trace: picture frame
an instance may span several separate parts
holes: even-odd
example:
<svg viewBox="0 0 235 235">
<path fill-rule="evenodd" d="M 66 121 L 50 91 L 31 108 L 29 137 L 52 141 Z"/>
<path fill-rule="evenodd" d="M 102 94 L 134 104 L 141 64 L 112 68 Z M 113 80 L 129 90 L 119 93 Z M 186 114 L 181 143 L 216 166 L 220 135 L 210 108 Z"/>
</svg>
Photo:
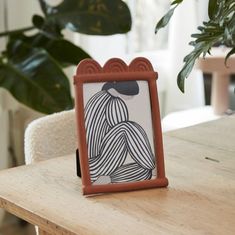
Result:
<svg viewBox="0 0 235 235">
<path fill-rule="evenodd" d="M 80 62 L 78 66 L 74 77 L 75 95 L 75 107 L 77 128 L 79 160 L 84 195 L 135 190 L 159 187 L 165 187 L 169 184 L 165 174 L 164 159 L 160 116 L 156 82 L 158 75 L 153 69 L 152 64 L 145 58 L 139 57 L 132 60 L 128 67 L 125 62 L 117 58 L 113 58 L 107 61 L 103 67 L 97 62 L 91 59 L 86 59 Z"/>
</svg>

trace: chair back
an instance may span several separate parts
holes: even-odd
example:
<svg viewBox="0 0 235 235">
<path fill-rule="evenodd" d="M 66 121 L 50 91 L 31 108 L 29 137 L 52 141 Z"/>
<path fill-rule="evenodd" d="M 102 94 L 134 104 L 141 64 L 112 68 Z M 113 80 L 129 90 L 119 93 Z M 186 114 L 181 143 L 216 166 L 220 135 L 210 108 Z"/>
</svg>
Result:
<svg viewBox="0 0 235 235">
<path fill-rule="evenodd" d="M 58 157 L 75 153 L 77 146 L 76 126 L 75 119 L 75 113 L 73 109 L 69 111 L 65 111 L 46 116 L 35 120 L 29 124 L 25 132 L 24 146 L 25 154 L 25 158 L 26 164 L 28 164 L 56 157 Z"/>
</svg>

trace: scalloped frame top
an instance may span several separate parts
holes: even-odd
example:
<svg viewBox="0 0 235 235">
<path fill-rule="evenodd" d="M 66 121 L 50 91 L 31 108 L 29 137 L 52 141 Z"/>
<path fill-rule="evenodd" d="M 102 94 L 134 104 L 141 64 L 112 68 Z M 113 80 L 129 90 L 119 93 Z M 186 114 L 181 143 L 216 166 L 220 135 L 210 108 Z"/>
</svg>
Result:
<svg viewBox="0 0 235 235">
<path fill-rule="evenodd" d="M 117 58 L 113 58 L 107 61 L 103 67 L 97 62 L 95 60 L 91 59 L 85 59 L 79 63 L 78 67 L 77 65 L 76 75 L 88 75 L 100 73 L 113 73 L 134 72 L 154 72 L 152 65 L 149 60 L 143 57 L 138 57 L 131 61 L 130 65 L 129 66 L 121 59 Z"/>
</svg>

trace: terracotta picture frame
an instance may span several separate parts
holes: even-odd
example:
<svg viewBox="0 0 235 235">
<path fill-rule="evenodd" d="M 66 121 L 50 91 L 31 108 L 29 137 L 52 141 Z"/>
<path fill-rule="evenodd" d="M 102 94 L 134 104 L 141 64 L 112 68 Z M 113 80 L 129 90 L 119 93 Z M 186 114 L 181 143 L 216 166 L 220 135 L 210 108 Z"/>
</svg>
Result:
<svg viewBox="0 0 235 235">
<path fill-rule="evenodd" d="M 77 127 L 79 159 L 80 161 L 83 190 L 83 195 L 112 192 L 126 191 L 159 187 L 165 187 L 169 184 L 165 174 L 163 148 L 160 116 L 156 81 L 158 76 L 157 72 L 154 72 L 152 65 L 146 58 L 140 57 L 134 59 L 128 66 L 121 59 L 115 58 L 108 60 L 102 68 L 95 60 L 90 59 L 86 59 L 80 62 L 78 66 L 74 77 L 75 95 L 75 106 Z"/>
</svg>

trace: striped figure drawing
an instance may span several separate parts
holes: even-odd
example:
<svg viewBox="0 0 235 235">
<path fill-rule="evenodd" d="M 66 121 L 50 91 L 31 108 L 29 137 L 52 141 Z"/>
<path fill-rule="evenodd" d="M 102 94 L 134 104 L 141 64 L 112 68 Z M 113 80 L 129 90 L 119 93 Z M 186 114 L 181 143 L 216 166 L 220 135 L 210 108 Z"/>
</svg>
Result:
<svg viewBox="0 0 235 235">
<path fill-rule="evenodd" d="M 88 150 L 90 177 L 93 185 L 98 184 L 120 183 L 147 180 L 149 180 L 156 176 L 156 164 L 155 157 L 151 148 L 148 137 L 144 129 L 136 122 L 129 120 L 129 112 L 125 100 L 130 99 L 130 98 L 139 94 L 139 87 L 137 81 L 125 81 L 123 82 L 108 82 L 103 85 L 102 89 L 91 97 L 88 101 L 85 107 L 85 117 L 86 137 Z"/>
</svg>

